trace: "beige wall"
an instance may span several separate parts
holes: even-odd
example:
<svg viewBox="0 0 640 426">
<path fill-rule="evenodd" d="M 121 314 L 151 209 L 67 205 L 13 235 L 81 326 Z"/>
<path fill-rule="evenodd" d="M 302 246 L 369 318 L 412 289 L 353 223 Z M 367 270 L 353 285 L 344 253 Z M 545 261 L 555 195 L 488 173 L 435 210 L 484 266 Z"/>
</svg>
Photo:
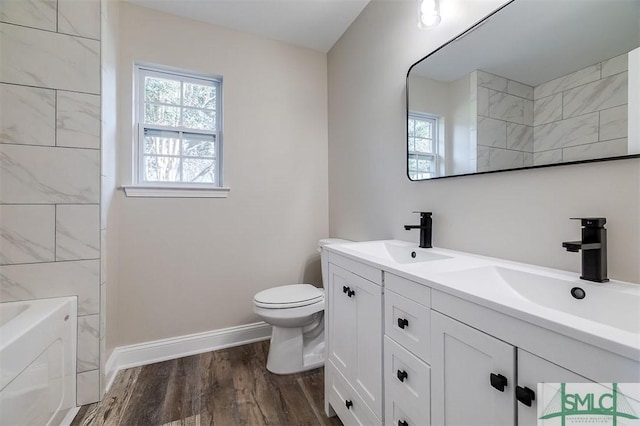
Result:
<svg viewBox="0 0 640 426">
<path fill-rule="evenodd" d="M 417 231 L 404 231 L 401 225 L 418 222 L 414 210 L 434 210 L 434 244 L 438 246 L 558 268 L 578 272 L 580 267 L 580 255 L 563 251 L 560 242 L 580 238 L 579 224 L 568 218 L 583 215 L 607 217 L 609 233 L 609 277 L 638 282 L 640 278 L 638 259 L 640 255 L 640 167 L 637 159 L 454 178 L 412 183 L 407 179 L 405 169 L 405 77 L 410 65 L 460 32 L 499 5 L 501 1 L 455 0 L 456 18 L 443 16 L 443 24 L 429 31 L 417 30 L 414 2 L 394 2 L 373 0 L 328 54 L 329 108 L 329 179 L 330 235 L 360 240 L 390 238 L 418 241 Z"/>
<path fill-rule="evenodd" d="M 252 298 L 257 291 L 273 286 L 305 281 L 321 284 L 317 240 L 328 235 L 327 97 L 326 54 L 300 48 L 122 3 L 120 7 L 118 92 L 120 136 L 118 143 L 119 184 L 131 183 L 132 107 L 132 81 L 134 61 L 159 64 L 223 76 L 224 152 L 225 185 L 232 188 L 227 199 L 160 199 L 126 198 L 119 192 L 118 251 L 117 330 L 118 346 L 239 325 L 258 321 L 252 311 Z"/>
</svg>

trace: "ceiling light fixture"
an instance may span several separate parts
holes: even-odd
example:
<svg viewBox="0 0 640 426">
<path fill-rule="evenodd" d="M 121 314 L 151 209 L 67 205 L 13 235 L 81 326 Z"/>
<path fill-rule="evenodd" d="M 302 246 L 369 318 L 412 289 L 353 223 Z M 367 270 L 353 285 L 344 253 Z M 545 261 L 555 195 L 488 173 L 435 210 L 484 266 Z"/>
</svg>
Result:
<svg viewBox="0 0 640 426">
<path fill-rule="evenodd" d="M 419 0 L 419 16 L 418 27 L 422 29 L 427 29 L 432 28 L 438 25 L 441 21 L 440 8 L 440 4 L 439 0 Z"/>
</svg>

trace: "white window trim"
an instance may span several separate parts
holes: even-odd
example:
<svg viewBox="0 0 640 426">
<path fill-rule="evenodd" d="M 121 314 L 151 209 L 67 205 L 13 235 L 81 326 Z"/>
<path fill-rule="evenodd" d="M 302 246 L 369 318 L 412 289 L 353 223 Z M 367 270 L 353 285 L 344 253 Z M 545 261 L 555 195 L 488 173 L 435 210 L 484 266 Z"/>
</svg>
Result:
<svg viewBox="0 0 640 426">
<path fill-rule="evenodd" d="M 126 197 L 175 198 L 227 198 L 230 191 L 230 187 L 192 187 L 165 185 L 124 185 L 120 188 L 124 190 Z"/>
<path fill-rule="evenodd" d="M 432 139 L 434 149 L 434 153 L 421 153 L 417 155 L 425 155 L 434 157 L 434 165 L 435 171 L 434 178 L 441 176 L 441 164 L 443 159 L 441 153 L 441 143 L 440 139 L 442 122 L 442 117 L 436 115 L 414 111 L 409 111 L 408 118 L 426 120 L 426 119 L 434 121 L 434 132 L 435 136 Z M 430 178 L 414 179 L 413 181 L 429 180 Z M 408 155 L 407 160 L 408 162 L 409 157 Z"/>
<path fill-rule="evenodd" d="M 223 172 L 222 99 L 222 80 L 221 76 L 206 75 L 167 67 L 148 64 L 135 64 L 135 83 L 134 106 L 135 133 L 133 147 L 132 184 L 120 186 L 127 197 L 184 198 L 227 198 L 231 188 L 223 186 Z M 216 162 L 216 185 L 204 183 L 174 182 L 147 182 L 142 180 L 143 164 L 144 132 L 145 126 L 141 125 L 144 115 L 144 86 L 140 80 L 146 76 L 166 77 L 167 74 L 173 74 L 183 81 L 197 83 L 216 81 L 218 84 L 217 89 L 216 110 L 218 122 L 218 129 L 213 131 L 193 129 L 181 127 L 173 127 L 153 126 L 153 129 L 215 136 Z"/>
</svg>

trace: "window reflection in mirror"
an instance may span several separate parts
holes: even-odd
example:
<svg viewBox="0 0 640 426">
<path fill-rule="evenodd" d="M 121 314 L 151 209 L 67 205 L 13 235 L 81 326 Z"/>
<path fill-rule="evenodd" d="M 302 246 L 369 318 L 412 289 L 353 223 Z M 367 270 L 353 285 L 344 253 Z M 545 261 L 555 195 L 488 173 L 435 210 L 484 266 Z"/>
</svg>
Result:
<svg viewBox="0 0 640 426">
<path fill-rule="evenodd" d="M 614 158 L 640 155 L 640 126 L 637 119 L 629 120 L 629 114 L 640 110 L 640 0 L 583 0 L 577 8 L 574 0 L 545 1 L 537 0 L 516 0 L 491 16 L 481 25 L 413 65 L 407 79 L 408 132 L 407 146 L 409 179 L 416 180 Z M 432 117 L 431 125 L 421 117 Z"/>
<path fill-rule="evenodd" d="M 429 179 L 438 176 L 438 166 L 441 161 L 439 157 L 438 142 L 438 138 L 440 126 L 439 124 L 440 118 L 436 116 L 410 111 L 408 117 L 408 172 L 411 180 Z"/>
</svg>

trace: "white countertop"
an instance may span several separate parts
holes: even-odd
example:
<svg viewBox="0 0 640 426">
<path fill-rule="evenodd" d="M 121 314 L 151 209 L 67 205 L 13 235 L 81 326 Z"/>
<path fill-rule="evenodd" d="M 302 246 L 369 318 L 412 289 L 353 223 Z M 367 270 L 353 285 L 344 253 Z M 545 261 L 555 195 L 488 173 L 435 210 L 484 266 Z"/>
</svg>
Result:
<svg viewBox="0 0 640 426">
<path fill-rule="evenodd" d="M 421 249 L 416 244 L 397 240 L 334 244 L 324 247 L 331 251 L 457 297 L 635 360 L 640 360 L 640 285 L 613 280 L 606 283 L 597 283 L 580 279 L 578 274 L 570 272 L 439 248 Z M 583 288 L 588 296 L 579 301 L 570 296 L 570 290 L 573 286 Z M 392 248 L 394 253 L 385 252 L 382 247 Z M 414 260 L 409 256 L 413 250 L 417 255 Z"/>
</svg>

